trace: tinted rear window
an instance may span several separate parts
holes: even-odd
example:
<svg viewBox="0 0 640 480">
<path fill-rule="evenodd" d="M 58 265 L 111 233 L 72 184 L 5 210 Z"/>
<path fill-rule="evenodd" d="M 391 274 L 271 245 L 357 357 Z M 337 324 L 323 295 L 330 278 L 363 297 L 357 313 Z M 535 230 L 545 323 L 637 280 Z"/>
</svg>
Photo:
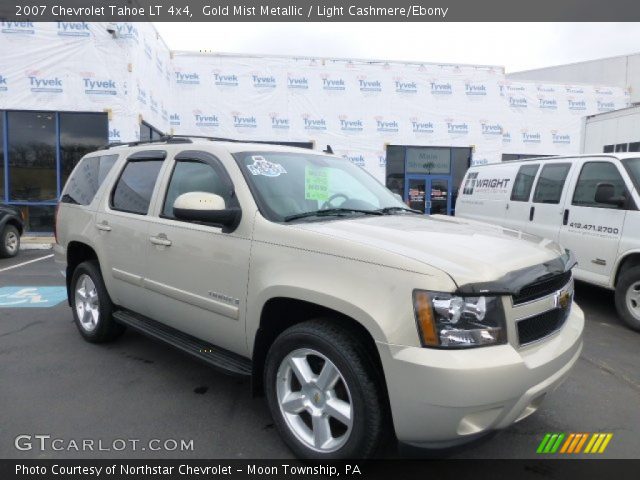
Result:
<svg viewBox="0 0 640 480">
<path fill-rule="evenodd" d="M 516 177 L 511 195 L 511 201 L 528 201 L 530 196 L 536 173 L 537 173 L 539 167 L 538 163 L 533 165 L 529 165 L 521 166 Z"/>
<path fill-rule="evenodd" d="M 147 214 L 150 202 L 155 185 L 163 160 L 157 159 L 151 160 L 143 160 L 129 161 L 125 167 L 116 185 L 112 195 L 112 209 L 139 214 Z"/>
<path fill-rule="evenodd" d="M 539 176 L 534 195 L 533 202 L 538 203 L 558 204 L 561 198 L 564 184 L 568 173 L 570 169 L 570 164 L 550 164 L 544 166 Z"/>
<path fill-rule="evenodd" d="M 110 171 L 119 155 L 102 155 L 104 156 L 87 157 L 83 158 L 68 180 L 60 202 L 84 205 L 89 205 L 93 200 L 99 188 Z"/>
</svg>

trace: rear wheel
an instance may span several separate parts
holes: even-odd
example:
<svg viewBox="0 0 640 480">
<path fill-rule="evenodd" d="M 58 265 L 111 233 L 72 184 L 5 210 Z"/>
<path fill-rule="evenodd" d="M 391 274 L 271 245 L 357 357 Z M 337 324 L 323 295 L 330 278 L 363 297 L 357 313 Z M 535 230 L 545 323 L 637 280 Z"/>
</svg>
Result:
<svg viewBox="0 0 640 480">
<path fill-rule="evenodd" d="M 372 455 L 383 440 L 385 405 L 375 365 L 360 342 L 329 320 L 314 320 L 295 325 L 281 334 L 271 347 L 267 355 L 264 381 L 267 399 L 272 415 L 280 433 L 297 457 L 315 459 L 340 458 L 364 458 Z"/>
<path fill-rule="evenodd" d="M 0 258 L 14 257 L 18 254 L 20 246 L 20 235 L 18 229 L 13 225 L 7 224 L 2 230 L 0 237 Z"/>
<path fill-rule="evenodd" d="M 622 319 L 630 328 L 640 331 L 640 266 L 631 268 L 623 272 L 619 278 L 615 293 L 615 301 L 617 310 L 619 315 Z"/>
<path fill-rule="evenodd" d="M 124 327 L 113 319 L 113 305 L 103 282 L 98 263 L 94 261 L 89 261 L 79 264 L 74 271 L 70 286 L 74 320 L 79 331 L 86 340 L 93 343 L 101 343 L 115 339 L 124 331 Z"/>
</svg>

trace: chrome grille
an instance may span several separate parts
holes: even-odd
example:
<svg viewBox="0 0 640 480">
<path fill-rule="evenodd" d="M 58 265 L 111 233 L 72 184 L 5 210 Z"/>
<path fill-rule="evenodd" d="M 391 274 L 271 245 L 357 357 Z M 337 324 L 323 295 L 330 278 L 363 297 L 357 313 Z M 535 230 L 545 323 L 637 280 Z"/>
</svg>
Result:
<svg viewBox="0 0 640 480">
<path fill-rule="evenodd" d="M 529 302 L 550 295 L 564 287 L 571 280 L 571 270 L 568 271 L 543 280 L 526 285 L 519 291 L 519 293 L 512 296 L 513 306 Z"/>
</svg>

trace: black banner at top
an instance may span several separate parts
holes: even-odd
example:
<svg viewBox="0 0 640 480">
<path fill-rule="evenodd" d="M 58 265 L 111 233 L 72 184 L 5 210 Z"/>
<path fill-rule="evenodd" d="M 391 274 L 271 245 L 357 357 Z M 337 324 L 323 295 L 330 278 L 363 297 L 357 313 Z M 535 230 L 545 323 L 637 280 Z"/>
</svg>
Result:
<svg viewBox="0 0 640 480">
<path fill-rule="evenodd" d="M 0 17 L 5 22 L 76 21 L 133 22 L 137 21 L 228 22 L 344 22 L 373 21 L 377 22 L 526 21 L 586 21 L 593 22 L 616 21 L 640 21 L 640 2 L 633 0 L 536 0 L 525 1 L 503 0 L 2 0 L 0 7 Z"/>
</svg>

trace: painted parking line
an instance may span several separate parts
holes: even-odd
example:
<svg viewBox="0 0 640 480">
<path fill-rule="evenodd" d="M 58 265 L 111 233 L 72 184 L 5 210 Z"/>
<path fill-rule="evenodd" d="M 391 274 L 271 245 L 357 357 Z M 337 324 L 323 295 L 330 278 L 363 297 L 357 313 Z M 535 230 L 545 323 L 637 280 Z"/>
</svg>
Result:
<svg viewBox="0 0 640 480">
<path fill-rule="evenodd" d="M 43 308 L 54 307 L 67 299 L 66 287 L 57 286 L 10 286 L 10 287 L 0 287 L 0 308 Z"/>
<path fill-rule="evenodd" d="M 24 262 L 11 266 L 0 269 L 0 272 L 2 272 L 17 268 L 36 262 L 53 257 L 55 255 L 51 254 L 45 256 L 34 259 Z"/>
</svg>

